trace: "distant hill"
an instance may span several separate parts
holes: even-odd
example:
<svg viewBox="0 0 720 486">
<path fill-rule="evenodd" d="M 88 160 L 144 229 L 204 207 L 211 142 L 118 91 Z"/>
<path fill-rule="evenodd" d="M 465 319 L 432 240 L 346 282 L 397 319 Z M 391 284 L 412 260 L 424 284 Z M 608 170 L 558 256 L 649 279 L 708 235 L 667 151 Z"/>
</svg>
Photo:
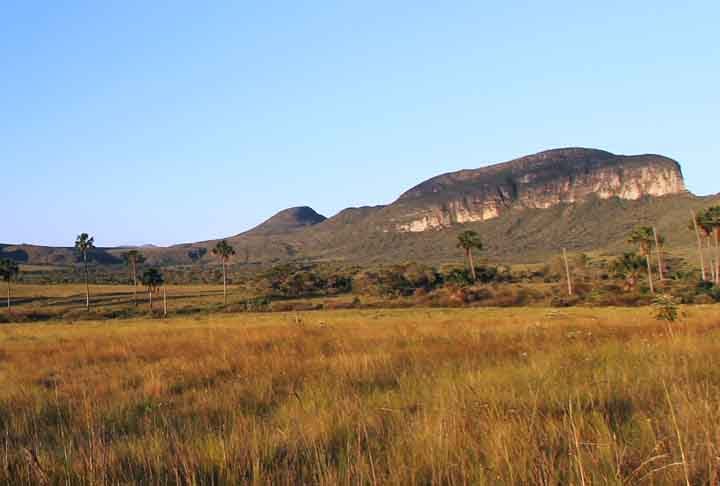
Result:
<svg viewBox="0 0 720 486">
<path fill-rule="evenodd" d="M 266 221 L 245 233 L 245 235 L 272 235 L 283 234 L 299 230 L 325 221 L 327 218 L 317 213 L 312 208 L 305 206 L 291 208 L 281 211 Z"/>
<path fill-rule="evenodd" d="M 271 263 L 298 259 L 343 261 L 352 263 L 416 261 L 440 263 L 459 259 L 454 239 L 461 229 L 472 228 L 480 233 L 487 248 L 483 255 L 490 260 L 513 262 L 539 262 L 555 255 L 563 246 L 572 251 L 617 253 L 627 248 L 625 240 L 629 231 L 638 224 L 653 224 L 668 238 L 668 250 L 691 255 L 694 235 L 686 228 L 691 212 L 720 202 L 720 196 L 698 197 L 686 191 L 680 166 L 676 161 L 659 155 L 622 156 L 599 150 L 575 148 L 547 151 L 479 169 L 459 171 L 434 177 L 410 189 L 389 205 L 346 209 L 328 219 L 306 206 L 291 208 L 280 212 L 251 230 L 226 238 L 237 248 L 235 263 Z M 76 261 L 72 248 L 56 248 L 27 245 L 0 245 L 0 256 L 8 256 L 22 262 L 37 264 L 67 264 Z M 191 263 L 190 254 L 200 248 L 211 249 L 217 239 L 166 247 L 146 247 L 141 250 L 152 264 L 169 265 Z M 95 251 L 95 258 L 102 263 L 116 263 L 125 249 L 108 248 Z M 212 257 L 207 251 L 202 261 L 210 262 Z"/>
</svg>

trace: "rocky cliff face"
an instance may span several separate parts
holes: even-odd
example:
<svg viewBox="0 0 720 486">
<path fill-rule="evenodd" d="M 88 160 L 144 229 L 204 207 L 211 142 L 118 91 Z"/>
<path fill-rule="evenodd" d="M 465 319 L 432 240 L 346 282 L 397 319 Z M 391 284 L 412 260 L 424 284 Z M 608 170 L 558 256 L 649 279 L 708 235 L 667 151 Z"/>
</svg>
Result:
<svg viewBox="0 0 720 486">
<path fill-rule="evenodd" d="M 441 175 L 424 182 L 404 193 L 397 201 L 387 208 L 387 216 L 396 230 L 407 232 L 418 232 L 446 227 L 456 223 L 476 222 L 492 219 L 511 209 L 524 208 L 548 208 L 556 205 L 580 202 L 592 197 L 607 199 L 615 197 L 634 201 L 645 196 L 660 196 L 685 192 L 685 187 L 680 167 L 676 161 L 659 155 L 622 156 L 599 150 L 569 148 L 552 150 L 524 157 L 508 162 L 474 170 L 467 170 Z"/>
</svg>

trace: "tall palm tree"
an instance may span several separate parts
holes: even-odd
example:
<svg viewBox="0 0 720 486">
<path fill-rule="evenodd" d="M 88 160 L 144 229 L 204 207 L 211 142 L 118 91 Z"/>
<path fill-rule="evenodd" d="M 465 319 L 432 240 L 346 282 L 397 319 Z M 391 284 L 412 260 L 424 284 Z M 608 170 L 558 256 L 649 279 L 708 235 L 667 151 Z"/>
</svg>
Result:
<svg viewBox="0 0 720 486">
<path fill-rule="evenodd" d="M 654 238 L 654 233 L 652 227 L 637 227 L 631 234 L 627 242 L 637 245 L 639 247 L 640 253 L 646 260 L 650 291 L 654 294 L 654 288 L 652 271 L 651 254 Z"/>
<path fill-rule="evenodd" d="M 701 269 L 701 277 L 702 281 L 706 281 L 707 279 L 705 264 L 704 252 L 703 248 L 701 235 L 700 230 L 698 223 L 698 217 L 696 213 L 691 210 L 692 217 L 688 227 L 690 230 L 694 231 L 696 236 Z"/>
<path fill-rule="evenodd" d="M 131 275 L 131 279 L 133 284 L 133 302 L 137 307 L 137 266 L 142 264 L 145 260 L 145 256 L 137 250 L 133 249 L 123 254 L 123 258 L 126 263 L 129 267 Z"/>
<path fill-rule="evenodd" d="M 19 273 L 19 268 L 18 264 L 14 261 L 9 259 L 0 259 L 0 278 L 6 281 L 7 285 L 7 306 L 8 312 L 11 312 L 11 282 Z"/>
<path fill-rule="evenodd" d="M 466 230 L 459 234 L 457 238 L 458 239 L 457 246 L 458 248 L 462 248 L 465 252 L 465 257 L 470 268 L 473 281 L 477 280 L 476 272 L 473 259 L 472 250 L 476 248 L 479 252 L 483 250 L 483 244 L 478 233 L 471 230 Z"/>
<path fill-rule="evenodd" d="M 87 233 L 82 233 L 76 237 L 75 248 L 80 254 L 83 260 L 84 268 L 86 292 L 86 308 L 89 312 L 90 304 L 89 284 L 88 271 L 88 252 L 95 248 L 94 243 L 94 237 L 90 237 Z"/>
<path fill-rule="evenodd" d="M 653 234 L 656 253 L 658 264 L 658 272 L 660 281 L 664 281 L 665 279 L 664 271 L 663 250 L 666 240 L 664 236 L 660 235 L 657 231 L 656 227 L 652 226 Z"/>
<path fill-rule="evenodd" d="M 212 250 L 212 254 L 218 258 L 222 265 L 223 271 L 223 281 L 224 303 L 227 306 L 227 265 L 231 257 L 236 253 L 234 249 L 226 240 L 219 241 Z"/>
<path fill-rule="evenodd" d="M 155 293 L 159 287 L 164 284 L 164 278 L 162 274 L 158 269 L 154 268 L 149 268 L 143 273 L 142 277 L 142 281 L 143 285 L 147 288 L 149 297 L 149 302 L 150 312 L 152 315 L 153 309 L 153 293 Z"/>
<path fill-rule="evenodd" d="M 704 221 L 709 227 L 714 238 L 715 252 L 715 281 L 716 285 L 720 285 L 720 206 L 714 206 L 706 209 Z"/>
<path fill-rule="evenodd" d="M 710 280 L 716 283 L 720 282 L 720 277 L 718 274 L 718 268 L 720 268 L 720 263 L 718 260 L 719 255 L 717 240 L 718 217 L 719 207 L 715 206 L 707 209 L 698 214 L 697 221 L 700 231 L 706 240 L 707 242 L 707 251 L 710 252 Z M 712 244 L 713 234 L 716 238 L 716 253 L 713 257 L 712 250 Z"/>
</svg>

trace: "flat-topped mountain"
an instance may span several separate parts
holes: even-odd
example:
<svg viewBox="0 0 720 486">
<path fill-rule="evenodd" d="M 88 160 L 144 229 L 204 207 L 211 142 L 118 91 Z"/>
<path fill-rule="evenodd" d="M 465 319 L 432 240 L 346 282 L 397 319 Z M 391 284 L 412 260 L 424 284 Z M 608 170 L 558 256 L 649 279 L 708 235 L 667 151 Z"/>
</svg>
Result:
<svg viewBox="0 0 720 486">
<path fill-rule="evenodd" d="M 686 229 L 689 211 L 720 203 L 720 196 L 698 197 L 686 191 L 680 166 L 676 161 L 660 155 L 616 155 L 605 151 L 580 148 L 565 148 L 548 151 L 477 169 L 454 172 L 434 177 L 410 189 L 389 205 L 345 209 L 328 219 L 306 206 L 284 210 L 252 229 L 228 238 L 238 253 L 233 262 L 243 264 L 276 263 L 295 259 L 336 260 L 352 262 L 392 262 L 409 260 L 442 262 L 456 259 L 455 238 L 464 225 L 479 232 L 485 244 L 484 256 L 502 261 L 542 261 L 563 247 L 578 251 L 601 250 L 615 252 L 628 248 L 625 241 L 630 230 L 638 224 L 654 224 L 668 239 L 667 248 L 693 248 L 693 234 Z M 209 250 L 219 240 L 207 240 L 161 248 L 142 248 L 149 263 L 161 265 L 187 264 L 195 261 L 191 256 L 204 249 L 201 263 L 215 262 Z M 24 263 L 47 264 L 71 264 L 77 261 L 73 249 L 22 245 L 0 245 L 0 257 L 7 256 Z M 121 263 L 121 254 L 128 248 L 97 249 L 92 256 L 97 263 Z"/>
<path fill-rule="evenodd" d="M 386 212 L 398 230 L 416 232 L 445 227 L 453 224 L 483 221 L 495 218 L 512 209 L 531 208 L 548 208 L 555 205 L 582 202 L 593 196 L 602 199 L 617 197 L 621 199 L 636 200 L 646 196 L 661 196 L 685 192 L 685 187 L 680 166 L 676 161 L 659 155 L 623 156 L 599 150 L 579 148 L 562 148 L 543 152 L 487 167 L 444 174 L 430 179 L 405 192 Z"/>
</svg>

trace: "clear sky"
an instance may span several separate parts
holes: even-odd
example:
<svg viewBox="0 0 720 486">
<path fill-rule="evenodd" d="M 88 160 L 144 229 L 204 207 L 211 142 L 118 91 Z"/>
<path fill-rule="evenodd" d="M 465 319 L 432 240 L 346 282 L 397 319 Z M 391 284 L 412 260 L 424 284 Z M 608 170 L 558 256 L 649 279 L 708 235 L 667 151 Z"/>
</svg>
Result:
<svg viewBox="0 0 720 486">
<path fill-rule="evenodd" d="M 357 1 L 62 1 L 0 1 L 0 173 L 2 177 L 0 242 L 70 245 L 79 231 L 95 234 L 97 244 L 167 244 L 234 235 L 287 207 L 307 204 L 328 217 L 346 206 L 387 204 L 409 187 L 440 172 L 478 167 L 546 149 L 567 146 L 602 148 L 617 153 L 661 153 L 681 161 L 690 190 L 701 195 L 720 191 L 720 41 L 718 1 L 489 2 Z"/>
</svg>

